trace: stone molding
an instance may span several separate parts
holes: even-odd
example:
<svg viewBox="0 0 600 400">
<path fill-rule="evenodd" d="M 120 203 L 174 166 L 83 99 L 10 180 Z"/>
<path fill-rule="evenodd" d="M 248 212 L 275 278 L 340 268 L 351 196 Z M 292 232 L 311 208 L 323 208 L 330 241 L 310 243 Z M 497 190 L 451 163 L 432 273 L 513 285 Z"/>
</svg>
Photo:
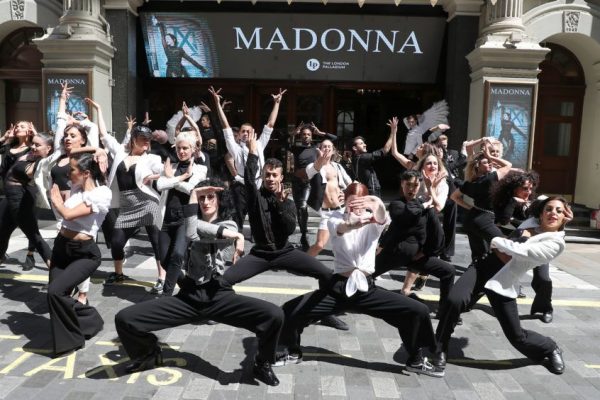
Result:
<svg viewBox="0 0 600 400">
<path fill-rule="evenodd" d="M 137 10 L 144 2 L 144 0 L 105 0 L 104 9 L 107 10 L 126 10 L 130 12 L 136 16 L 138 16 Z"/>
</svg>

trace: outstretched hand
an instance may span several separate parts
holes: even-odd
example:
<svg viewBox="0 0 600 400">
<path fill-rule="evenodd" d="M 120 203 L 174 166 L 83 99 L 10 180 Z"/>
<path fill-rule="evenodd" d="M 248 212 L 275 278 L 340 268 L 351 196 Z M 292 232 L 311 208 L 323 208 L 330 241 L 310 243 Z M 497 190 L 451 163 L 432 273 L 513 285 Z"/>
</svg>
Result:
<svg viewBox="0 0 600 400">
<path fill-rule="evenodd" d="M 387 126 L 389 126 L 392 132 L 395 133 L 397 132 L 398 124 L 398 117 L 394 117 L 389 120 L 388 121 Z"/>
<path fill-rule="evenodd" d="M 287 89 L 283 89 L 279 88 L 279 93 L 275 94 L 271 94 L 272 97 L 275 103 L 280 103 L 283 97 L 283 96 L 287 91 Z"/>
</svg>

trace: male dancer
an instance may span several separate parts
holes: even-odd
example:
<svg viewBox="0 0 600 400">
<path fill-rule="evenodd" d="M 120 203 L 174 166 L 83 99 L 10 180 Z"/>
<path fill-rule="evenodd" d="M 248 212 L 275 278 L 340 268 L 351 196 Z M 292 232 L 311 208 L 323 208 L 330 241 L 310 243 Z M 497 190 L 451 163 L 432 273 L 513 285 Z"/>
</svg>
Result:
<svg viewBox="0 0 600 400">
<path fill-rule="evenodd" d="M 237 213 L 234 217 L 240 231 L 243 232 L 243 223 L 248 211 L 245 183 L 245 165 L 249 156 L 249 151 L 247 141 L 248 135 L 255 130 L 250 123 L 245 123 L 240 127 L 239 134 L 239 143 L 235 140 L 233 132 L 229 124 L 221 103 L 220 89 L 216 90 L 211 86 L 208 91 L 212 94 L 223 130 L 227 149 L 233 158 L 236 171 L 239 175 L 236 176 L 232 187 L 233 198 L 236 205 Z M 265 163 L 264 156 L 264 150 L 268 143 L 277 117 L 281 101 L 286 90 L 279 90 L 279 94 L 272 94 L 274 102 L 273 107 L 266 124 L 263 129 L 260 137 L 257 141 L 257 148 L 258 164 L 255 173 L 251 178 L 254 182 L 256 187 L 260 187 L 261 181 L 260 170 Z"/>
<path fill-rule="evenodd" d="M 337 140 L 337 136 L 320 131 L 313 123 L 309 124 L 302 124 L 293 132 L 294 136 L 299 135 L 302 141 L 298 144 L 295 142 L 291 149 L 294 159 L 294 173 L 292 177 L 292 191 L 293 197 L 296 207 L 298 222 L 301 234 L 301 242 L 302 249 L 306 251 L 310 247 L 307 237 L 307 231 L 308 215 L 307 202 L 310 192 L 310 183 L 306 171 L 306 167 L 311 163 L 315 162 L 319 154 L 316 146 L 313 142 L 313 135 L 324 137 L 332 142 Z"/>
<path fill-rule="evenodd" d="M 283 190 L 283 167 L 281 161 L 273 158 L 267 159 L 263 168 L 262 179 L 262 186 L 257 189 L 255 177 L 259 169 L 259 145 L 253 128 L 249 134 L 246 142 L 249 151 L 244 174 L 246 194 L 250 224 L 252 228 L 255 244 L 249 254 L 245 256 L 224 274 L 223 279 L 233 285 L 250 278 L 269 269 L 283 269 L 297 274 L 310 276 L 319 279 L 320 285 L 329 283 L 332 274 L 330 270 L 313 257 L 297 249 L 288 242 L 288 237 L 294 232 L 296 225 L 295 205 L 292 200 L 287 198 L 289 193 Z"/>
<path fill-rule="evenodd" d="M 381 196 L 381 187 L 378 178 L 374 169 L 374 163 L 378 160 L 382 158 L 390 151 L 392 143 L 392 135 L 391 133 L 383 148 L 367 154 L 367 145 L 361 135 L 354 138 L 352 148 L 354 155 L 352 161 L 352 166 L 353 178 L 366 185 L 370 195 Z"/>
</svg>

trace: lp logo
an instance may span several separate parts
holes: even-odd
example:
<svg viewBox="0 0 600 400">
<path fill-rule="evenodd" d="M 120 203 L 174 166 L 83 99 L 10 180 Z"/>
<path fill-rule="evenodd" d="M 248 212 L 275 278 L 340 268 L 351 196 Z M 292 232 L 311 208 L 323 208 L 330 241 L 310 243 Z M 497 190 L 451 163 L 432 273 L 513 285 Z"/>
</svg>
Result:
<svg viewBox="0 0 600 400">
<path fill-rule="evenodd" d="M 314 71 L 318 70 L 320 66 L 320 62 L 316 59 L 312 58 L 314 59 L 309 59 L 306 64 L 307 69 L 310 71 Z"/>
</svg>

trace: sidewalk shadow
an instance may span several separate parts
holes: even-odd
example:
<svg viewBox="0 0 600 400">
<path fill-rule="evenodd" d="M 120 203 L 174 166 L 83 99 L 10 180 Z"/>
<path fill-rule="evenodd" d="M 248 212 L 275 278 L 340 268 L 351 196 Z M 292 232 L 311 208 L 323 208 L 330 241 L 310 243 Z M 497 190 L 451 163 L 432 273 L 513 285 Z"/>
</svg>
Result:
<svg viewBox="0 0 600 400">
<path fill-rule="evenodd" d="M 205 377 L 215 381 L 224 386 L 241 382 L 240 377 L 243 377 L 243 372 L 241 368 L 230 372 L 223 371 L 218 367 L 192 353 L 178 351 L 165 344 L 160 344 L 162 349 L 163 361 L 163 365 L 157 367 L 153 369 L 140 372 L 142 374 L 152 373 L 159 368 L 174 368 L 183 369 L 188 371 Z M 85 372 L 86 378 L 97 380 L 106 380 L 134 375 L 125 370 L 131 360 L 125 354 L 125 352 L 121 346 L 120 349 L 107 352 L 105 355 L 109 360 L 115 363 L 111 365 L 100 365 L 92 368 Z"/>
<path fill-rule="evenodd" d="M 49 318 L 43 316 L 25 312 L 12 311 L 8 311 L 5 318 L 0 320 L 3 325 L 7 326 L 14 335 L 22 335 L 30 341 L 22 346 L 24 352 L 30 352 L 47 355 L 52 353 L 51 332 L 51 327 Z"/>
</svg>

